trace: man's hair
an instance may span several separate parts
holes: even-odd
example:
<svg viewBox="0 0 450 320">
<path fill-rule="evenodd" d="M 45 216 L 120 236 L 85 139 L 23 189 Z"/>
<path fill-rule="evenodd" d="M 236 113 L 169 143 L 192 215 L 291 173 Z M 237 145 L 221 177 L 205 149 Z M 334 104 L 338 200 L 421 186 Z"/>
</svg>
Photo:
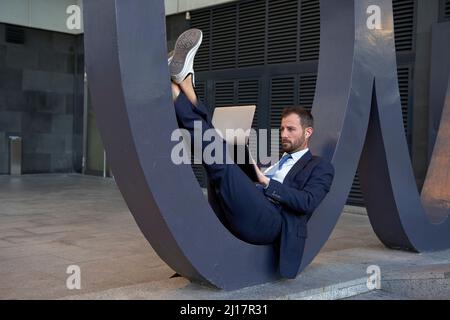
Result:
<svg viewBox="0 0 450 320">
<path fill-rule="evenodd" d="M 314 120 L 312 115 L 310 111 L 309 112 L 306 108 L 299 106 L 291 106 L 293 107 L 288 107 L 284 108 L 282 114 L 282 118 L 284 118 L 292 114 L 296 114 L 299 116 L 301 125 L 303 129 L 310 127 L 314 127 Z"/>
</svg>

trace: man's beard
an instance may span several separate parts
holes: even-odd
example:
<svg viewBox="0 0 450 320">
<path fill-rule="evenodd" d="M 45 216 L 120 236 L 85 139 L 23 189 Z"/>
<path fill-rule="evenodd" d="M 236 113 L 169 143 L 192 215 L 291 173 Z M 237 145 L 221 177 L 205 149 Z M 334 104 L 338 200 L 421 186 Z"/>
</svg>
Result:
<svg viewBox="0 0 450 320">
<path fill-rule="evenodd" d="M 288 153 L 292 153 L 298 151 L 304 144 L 305 140 L 301 138 L 300 138 L 294 141 L 287 140 L 283 141 L 285 142 L 284 144 L 282 140 L 282 148 L 283 152 Z"/>
</svg>

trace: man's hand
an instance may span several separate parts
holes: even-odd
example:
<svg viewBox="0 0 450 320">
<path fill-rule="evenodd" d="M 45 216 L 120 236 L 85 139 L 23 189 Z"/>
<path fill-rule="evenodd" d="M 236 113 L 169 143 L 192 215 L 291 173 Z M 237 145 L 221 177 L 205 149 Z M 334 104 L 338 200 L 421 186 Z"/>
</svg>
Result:
<svg viewBox="0 0 450 320">
<path fill-rule="evenodd" d="M 264 186 L 265 187 L 267 187 L 269 185 L 270 179 L 265 176 L 264 174 L 257 165 L 250 153 L 249 152 L 250 160 L 251 160 L 258 178 L 258 182 Z"/>
<path fill-rule="evenodd" d="M 258 179 L 258 181 L 265 187 L 267 187 L 269 184 L 270 183 L 270 179 L 265 176 L 258 167 L 257 175 Z"/>
</svg>

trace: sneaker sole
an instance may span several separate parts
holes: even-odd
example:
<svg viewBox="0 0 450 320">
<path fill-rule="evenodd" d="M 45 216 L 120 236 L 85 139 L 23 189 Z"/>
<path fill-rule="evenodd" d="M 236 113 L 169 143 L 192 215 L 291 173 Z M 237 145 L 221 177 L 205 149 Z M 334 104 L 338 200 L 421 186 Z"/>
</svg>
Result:
<svg viewBox="0 0 450 320">
<path fill-rule="evenodd" d="M 183 33 L 177 40 L 175 45 L 174 54 L 170 63 L 170 73 L 175 82 L 179 83 L 183 81 L 187 75 L 187 73 L 192 67 L 194 58 L 196 53 L 202 42 L 203 35 L 201 31 L 197 29 L 192 29 Z"/>
</svg>

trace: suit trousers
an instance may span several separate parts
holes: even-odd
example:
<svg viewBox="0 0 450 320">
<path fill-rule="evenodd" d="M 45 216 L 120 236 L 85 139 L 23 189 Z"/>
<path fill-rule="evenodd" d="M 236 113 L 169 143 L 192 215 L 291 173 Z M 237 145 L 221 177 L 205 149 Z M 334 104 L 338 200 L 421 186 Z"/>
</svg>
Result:
<svg viewBox="0 0 450 320">
<path fill-rule="evenodd" d="M 202 163 L 207 173 L 208 178 L 214 187 L 221 202 L 226 219 L 233 231 L 243 240 L 252 244 L 261 245 L 272 244 L 279 239 L 282 226 L 281 206 L 270 201 L 265 195 L 261 188 L 257 188 L 254 182 L 229 158 L 228 147 L 225 141 L 220 138 L 223 149 L 222 154 L 224 158 L 211 164 L 204 162 L 202 156 Z M 210 116 L 205 105 L 200 102 L 195 106 L 190 102 L 182 91 L 174 103 L 179 127 L 187 130 L 190 134 L 191 144 L 194 145 L 194 121 L 201 123 L 202 137 L 205 131 L 213 128 Z M 202 153 L 210 142 L 202 139 L 201 149 Z"/>
</svg>

